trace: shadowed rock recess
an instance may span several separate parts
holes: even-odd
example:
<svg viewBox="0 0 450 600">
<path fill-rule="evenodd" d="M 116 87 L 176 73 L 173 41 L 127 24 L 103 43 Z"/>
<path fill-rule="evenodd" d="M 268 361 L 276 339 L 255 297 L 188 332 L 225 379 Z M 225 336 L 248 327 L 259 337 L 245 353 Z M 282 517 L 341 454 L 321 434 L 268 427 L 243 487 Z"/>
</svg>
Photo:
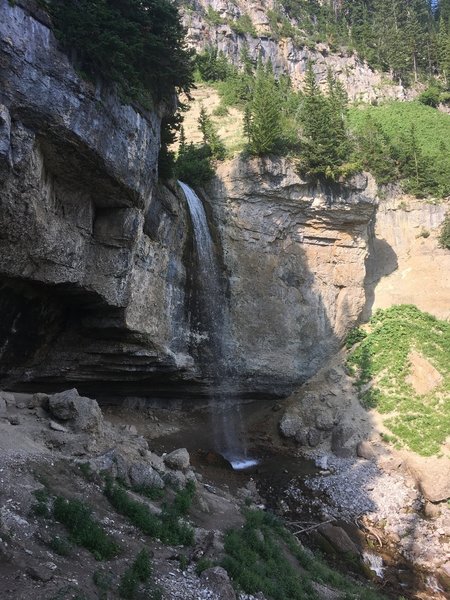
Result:
<svg viewBox="0 0 450 600">
<path fill-rule="evenodd" d="M 184 200 L 175 186 L 171 190 L 156 183 L 162 109 L 144 113 L 122 104 L 111 89 L 81 80 L 67 56 L 60 51 L 44 15 L 30 2 L 19 2 L 14 6 L 2 0 L 0 31 L 1 90 L 0 151 L 1 200 L 0 277 L 1 337 L 0 375 L 4 388 L 64 389 L 73 384 L 83 393 L 172 397 L 188 394 L 202 389 L 194 320 L 189 310 L 193 287 L 191 226 Z M 294 166 L 285 159 L 245 162 L 237 160 L 221 166 L 206 199 L 229 290 L 233 355 L 231 367 L 243 382 L 244 391 L 279 394 L 315 372 L 357 320 L 365 300 L 363 288 L 369 224 L 375 211 L 375 189 L 362 175 L 345 187 L 314 189 L 297 176 Z"/>
</svg>

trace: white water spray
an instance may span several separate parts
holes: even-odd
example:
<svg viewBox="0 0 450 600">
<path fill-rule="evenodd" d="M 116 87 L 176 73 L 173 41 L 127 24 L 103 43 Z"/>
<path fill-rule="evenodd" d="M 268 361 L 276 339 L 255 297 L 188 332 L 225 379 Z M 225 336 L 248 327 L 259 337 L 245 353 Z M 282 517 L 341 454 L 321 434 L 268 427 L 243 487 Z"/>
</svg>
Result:
<svg viewBox="0 0 450 600">
<path fill-rule="evenodd" d="M 242 421 L 239 402 L 232 395 L 237 381 L 233 381 L 228 369 L 230 354 L 229 321 L 218 264 L 214 250 L 214 246 L 204 207 L 198 195 L 186 184 L 179 181 L 180 186 L 186 198 L 192 221 L 195 246 L 198 262 L 198 290 L 201 303 L 204 325 L 207 330 L 211 355 L 211 361 L 208 370 L 214 381 L 214 389 L 210 399 L 210 411 L 216 448 L 231 464 L 236 471 L 249 468 L 259 462 L 247 457 L 246 442 L 246 433 Z"/>
</svg>

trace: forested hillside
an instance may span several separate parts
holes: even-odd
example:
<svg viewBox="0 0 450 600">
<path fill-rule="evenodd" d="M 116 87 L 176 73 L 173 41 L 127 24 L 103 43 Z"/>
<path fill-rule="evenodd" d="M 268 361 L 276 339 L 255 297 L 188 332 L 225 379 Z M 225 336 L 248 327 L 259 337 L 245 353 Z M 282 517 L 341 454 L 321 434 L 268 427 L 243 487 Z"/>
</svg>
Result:
<svg viewBox="0 0 450 600">
<path fill-rule="evenodd" d="M 233 153 L 238 149 L 252 155 L 289 155 L 297 161 L 299 171 L 304 177 L 341 181 L 361 170 L 371 171 L 379 185 L 393 184 L 418 197 L 446 197 L 450 191 L 447 144 L 450 117 L 436 109 L 446 112 L 450 98 L 448 74 L 450 57 L 450 2 L 443 0 L 439 3 L 426 0 L 372 0 L 312 2 L 283 0 L 269 9 L 262 3 L 269 25 L 255 25 L 258 16 L 246 14 L 242 3 L 231 4 L 239 16 L 231 18 L 226 16 L 231 9 L 218 13 L 208 2 L 205 18 L 217 36 L 222 25 L 225 37 L 229 28 L 236 37 L 240 49 L 238 61 L 223 45 L 212 43 L 196 54 L 196 79 L 217 89 L 222 101 L 213 114 L 203 113 L 203 146 L 190 145 L 190 136 L 183 133 L 177 173 L 194 184 L 206 181 L 212 171 L 212 161 L 224 158 L 227 152 L 218 136 L 218 128 L 232 107 L 241 110 L 242 118 L 240 147 L 233 142 Z M 382 100 L 371 103 L 384 105 L 377 107 L 349 100 L 348 92 L 350 76 L 343 68 L 336 72 L 330 59 L 325 78 L 323 64 L 316 61 L 313 52 L 305 63 L 300 86 L 273 64 L 264 44 L 265 39 L 276 40 L 280 47 L 284 38 L 292 40 L 296 47 L 309 47 L 320 57 L 355 54 L 361 66 L 385 73 L 387 85 L 397 82 L 404 89 L 412 88 L 417 99 L 415 103 Z M 192 173 L 192 165 L 198 162 L 202 165 L 200 172 Z M 221 147 L 220 156 L 212 147 Z M 253 44 L 259 38 L 262 45 Z"/>
</svg>

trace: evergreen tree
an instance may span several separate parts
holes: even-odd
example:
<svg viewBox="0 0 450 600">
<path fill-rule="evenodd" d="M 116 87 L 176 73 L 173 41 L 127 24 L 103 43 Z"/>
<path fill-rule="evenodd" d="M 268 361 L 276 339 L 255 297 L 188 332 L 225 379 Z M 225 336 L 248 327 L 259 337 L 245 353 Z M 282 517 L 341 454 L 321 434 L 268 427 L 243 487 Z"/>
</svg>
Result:
<svg viewBox="0 0 450 600">
<path fill-rule="evenodd" d="M 200 130 L 203 136 L 203 143 L 209 148 L 212 157 L 218 160 L 223 160 L 226 155 L 226 149 L 218 134 L 216 127 L 212 120 L 207 113 L 203 105 L 202 104 L 198 121 Z"/>
<path fill-rule="evenodd" d="M 420 197 L 424 197 L 430 194 L 439 194 L 437 179 L 433 173 L 433 168 L 431 162 L 422 152 L 418 144 L 415 125 L 412 125 L 410 130 L 407 135 L 403 135 L 399 145 L 396 150 L 401 176 L 405 178 L 404 187 L 406 191 Z"/>
<path fill-rule="evenodd" d="M 272 68 L 270 64 L 265 68 L 260 60 L 257 67 L 255 78 L 253 97 L 246 110 L 244 125 L 249 141 L 249 150 L 251 153 L 259 156 L 269 154 L 275 151 L 279 143 L 282 136 L 281 118 L 279 96 L 276 82 L 273 73 Z"/>
<path fill-rule="evenodd" d="M 311 176 L 324 176 L 331 179 L 337 178 L 340 173 L 340 167 L 348 160 L 350 152 L 350 146 L 345 124 L 346 105 L 344 92 L 333 76 L 329 74 L 328 91 L 328 97 L 325 96 L 318 86 L 312 66 L 309 62 L 306 75 L 301 113 L 302 137 L 302 151 L 300 159 L 301 170 Z"/>
<path fill-rule="evenodd" d="M 369 115 L 358 141 L 359 151 L 363 168 L 373 174 L 378 184 L 382 185 L 394 181 L 398 175 L 397 169 L 393 155 L 393 149 L 380 124 Z"/>
<path fill-rule="evenodd" d="M 447 26 L 445 22 L 444 18 L 441 17 L 439 24 L 439 29 L 437 41 L 438 49 L 438 57 L 439 69 L 442 74 L 446 84 L 448 85 L 450 78 L 450 34 Z"/>
</svg>

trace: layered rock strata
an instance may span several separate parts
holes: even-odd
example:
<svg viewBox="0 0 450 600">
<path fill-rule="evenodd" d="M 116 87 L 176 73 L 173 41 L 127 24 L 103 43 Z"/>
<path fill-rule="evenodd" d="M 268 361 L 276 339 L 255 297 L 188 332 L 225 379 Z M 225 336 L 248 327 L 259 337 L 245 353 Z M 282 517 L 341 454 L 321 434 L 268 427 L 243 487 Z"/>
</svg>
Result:
<svg viewBox="0 0 450 600">
<path fill-rule="evenodd" d="M 229 301 L 236 368 L 252 388 L 280 389 L 286 384 L 301 381 L 315 373 L 329 356 L 336 351 L 349 328 L 357 322 L 365 302 L 364 282 L 369 226 L 376 209 L 376 190 L 372 180 L 363 175 L 357 177 L 344 187 L 338 184 L 325 188 L 310 185 L 299 177 L 293 163 L 286 159 L 237 159 L 219 167 L 217 177 L 209 190 L 212 210 L 220 235 L 225 265 L 229 275 Z"/>
<path fill-rule="evenodd" d="M 161 109 L 145 113 L 131 106 L 122 104 L 113 90 L 82 80 L 65 54 L 60 50 L 45 14 L 29 2 L 0 1 L 0 174 L 1 181 L 0 236 L 1 377 L 5 382 L 48 386 L 77 381 L 82 390 L 105 380 L 132 393 L 131 381 L 145 385 L 163 375 L 166 380 L 193 372 L 192 360 L 188 357 L 184 302 L 186 276 L 182 258 L 186 249 L 189 227 L 183 200 L 171 191 L 157 186 L 157 164 L 160 140 Z"/>
</svg>

